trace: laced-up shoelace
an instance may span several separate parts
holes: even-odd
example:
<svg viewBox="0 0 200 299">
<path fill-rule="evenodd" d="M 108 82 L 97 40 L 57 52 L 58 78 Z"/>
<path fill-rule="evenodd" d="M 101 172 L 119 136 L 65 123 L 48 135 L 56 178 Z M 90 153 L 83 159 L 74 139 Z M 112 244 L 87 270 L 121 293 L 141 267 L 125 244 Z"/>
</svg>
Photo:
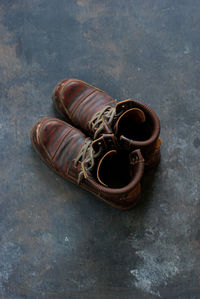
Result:
<svg viewBox="0 0 200 299">
<path fill-rule="evenodd" d="M 107 124 L 110 125 L 112 122 L 116 114 L 116 108 L 108 105 L 104 107 L 99 111 L 95 114 L 94 115 L 91 119 L 88 124 L 89 128 L 94 132 L 94 139 L 97 137 L 100 132 L 104 129 L 104 125 L 102 122 L 102 115 L 103 117 L 103 114 L 106 119 Z"/>
<path fill-rule="evenodd" d="M 85 143 L 81 148 L 77 156 L 74 160 L 74 166 L 77 167 L 79 161 L 81 161 L 82 170 L 80 172 L 78 176 L 78 185 L 84 176 L 86 177 L 86 170 L 88 171 L 92 169 L 95 163 L 95 158 L 97 158 L 100 154 L 102 150 L 101 147 L 98 152 L 95 152 L 95 151 L 92 146 L 92 141 L 88 138 L 86 138 Z"/>
</svg>

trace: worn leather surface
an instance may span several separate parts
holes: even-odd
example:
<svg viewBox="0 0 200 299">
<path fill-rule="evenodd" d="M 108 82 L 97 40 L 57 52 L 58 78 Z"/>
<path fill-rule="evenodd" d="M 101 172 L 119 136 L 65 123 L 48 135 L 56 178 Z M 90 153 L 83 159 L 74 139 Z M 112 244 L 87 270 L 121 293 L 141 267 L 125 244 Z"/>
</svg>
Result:
<svg viewBox="0 0 200 299">
<path fill-rule="evenodd" d="M 79 174 L 78 168 L 73 167 L 73 161 L 76 157 L 80 149 L 83 145 L 85 141 L 85 135 L 80 131 L 68 124 L 62 121 L 55 118 L 44 118 L 39 121 L 34 127 L 31 132 L 31 136 L 32 142 L 35 148 L 39 154 L 45 161 L 50 166 L 57 172 L 61 175 L 67 178 L 70 177 L 75 183 Z"/>
<path fill-rule="evenodd" d="M 56 107 L 60 114 L 72 122 L 76 126 L 92 137 L 93 137 L 94 133 L 88 125 L 88 123 L 91 119 L 93 115 L 103 108 L 104 106 L 109 105 L 117 108 L 115 113 L 124 112 L 130 109 L 141 109 L 141 112 L 144 112 L 147 119 L 151 119 L 153 132 L 151 137 L 147 140 L 143 141 L 137 141 L 128 139 L 123 136 L 118 136 L 119 143 L 119 146 L 130 151 L 135 149 L 140 148 L 148 166 L 155 164 L 155 159 L 159 163 L 160 155 L 160 149 L 155 148 L 160 132 L 160 122 L 158 117 L 154 111 L 148 106 L 130 99 L 119 102 L 118 103 L 103 91 L 83 81 L 76 79 L 66 79 L 57 84 L 53 92 L 52 98 Z M 113 133 L 118 135 L 118 122 L 114 125 L 113 129 L 107 126 L 106 121 L 102 116 L 102 121 L 104 124 L 104 133 Z"/>
<path fill-rule="evenodd" d="M 54 118 L 45 117 L 37 122 L 37 123 L 33 128 L 31 132 L 31 138 L 33 146 L 42 159 L 54 170 L 60 175 L 65 178 L 68 179 L 76 184 L 78 183 L 78 177 L 81 170 L 81 160 L 76 167 L 74 162 L 81 148 L 85 144 L 86 136 L 82 132 L 64 121 Z M 124 209 L 131 207 L 139 200 L 140 194 L 140 189 L 139 184 L 142 177 L 144 165 L 143 157 L 141 155 L 139 150 L 138 153 L 138 160 L 134 161 L 134 175 L 132 180 L 128 185 L 123 188 L 117 189 L 113 189 L 102 186 L 95 180 L 91 173 L 87 173 L 87 176 L 82 179 L 80 183 L 80 186 L 116 207 Z M 114 147 L 113 135 L 110 136 L 106 135 L 104 141 L 104 136 L 100 137 L 97 141 L 94 142 L 94 149 L 98 144 L 102 144 L 104 148 L 108 150 L 110 142 L 108 141 L 109 137 Z"/>
<path fill-rule="evenodd" d="M 75 125 L 83 130 L 88 134 L 92 136 L 94 132 L 89 129 L 88 123 L 94 114 L 107 105 L 115 106 L 115 100 L 113 99 L 107 94 L 103 91 L 80 80 L 74 79 L 67 79 L 62 81 L 58 84 L 54 90 L 52 97 L 57 108 L 61 113 L 61 114 L 70 119 L 73 123 Z"/>
</svg>

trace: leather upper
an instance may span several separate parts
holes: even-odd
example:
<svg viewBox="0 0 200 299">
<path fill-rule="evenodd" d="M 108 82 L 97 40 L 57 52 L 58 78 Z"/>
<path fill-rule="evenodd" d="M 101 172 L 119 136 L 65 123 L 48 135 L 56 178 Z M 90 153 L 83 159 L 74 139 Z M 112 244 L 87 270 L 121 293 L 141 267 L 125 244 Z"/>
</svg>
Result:
<svg viewBox="0 0 200 299">
<path fill-rule="evenodd" d="M 153 162 L 156 158 L 159 162 L 159 150 L 157 141 L 160 133 L 160 122 L 158 117 L 152 109 L 146 105 L 132 100 L 131 99 L 122 101 L 118 103 L 103 91 L 83 81 L 76 79 L 67 79 L 60 82 L 55 88 L 52 96 L 56 107 L 61 114 L 66 118 L 66 117 L 76 126 L 85 132 L 85 133 L 93 138 L 97 138 L 95 132 L 98 128 L 89 125 L 90 122 L 101 109 L 109 106 L 114 109 L 115 115 L 112 122 L 108 124 L 107 120 L 104 114 L 101 115 L 100 122 L 102 126 L 101 134 L 113 134 L 117 137 L 119 148 L 123 148 L 130 151 L 135 149 L 140 148 L 147 164 L 151 165 L 151 159 Z M 140 110 L 140 113 L 134 113 L 135 117 L 151 123 L 151 133 L 146 140 L 140 140 L 132 138 L 127 138 L 127 135 L 119 134 L 120 122 L 121 116 L 129 110 Z M 129 122 L 126 126 L 130 126 Z M 158 144 L 161 144 L 160 140 Z"/>
<path fill-rule="evenodd" d="M 55 118 L 44 118 L 37 123 L 33 129 L 31 135 L 33 143 L 37 151 L 44 160 L 60 174 L 65 177 L 70 176 L 72 180 L 76 182 L 78 175 L 79 171 L 73 165 L 73 161 L 76 157 L 80 149 L 83 145 L 85 141 L 85 135 L 80 131 L 69 124 Z"/>
<path fill-rule="evenodd" d="M 80 128 L 91 136 L 95 133 L 89 128 L 88 123 L 91 119 L 94 114 L 100 110 L 106 105 L 115 106 L 116 102 L 107 94 L 103 91 L 80 80 L 74 79 L 66 79 L 59 83 L 55 88 L 52 96 L 55 104 L 58 109 L 62 114 L 62 115 L 68 117 L 72 121 L 74 125 Z"/>
<path fill-rule="evenodd" d="M 33 128 L 31 132 L 31 139 L 34 147 L 42 159 L 53 169 L 59 174 L 77 184 L 82 165 L 81 160 L 76 167 L 74 161 L 75 161 L 79 152 L 84 145 L 86 141 L 91 141 L 83 133 L 69 124 L 55 118 L 49 118 L 47 117 L 40 120 Z M 138 185 L 141 179 L 143 173 L 144 163 L 143 159 L 139 151 L 137 154 L 138 159 L 135 160 L 131 158 L 134 165 L 134 175 L 132 179 L 128 184 L 128 185 L 122 188 L 114 189 L 101 185 L 92 173 L 88 172 L 86 167 L 86 174 L 80 182 L 80 186 L 89 191 L 95 194 L 112 205 L 117 205 L 121 208 L 131 206 L 138 197 L 139 193 Z M 92 144 L 92 139 L 91 142 L 92 146 L 98 150 L 98 147 L 102 144 L 104 150 L 108 150 L 111 141 L 113 149 L 115 146 L 112 134 L 109 142 L 109 136 L 105 136 L 105 140 L 102 136 Z"/>
</svg>

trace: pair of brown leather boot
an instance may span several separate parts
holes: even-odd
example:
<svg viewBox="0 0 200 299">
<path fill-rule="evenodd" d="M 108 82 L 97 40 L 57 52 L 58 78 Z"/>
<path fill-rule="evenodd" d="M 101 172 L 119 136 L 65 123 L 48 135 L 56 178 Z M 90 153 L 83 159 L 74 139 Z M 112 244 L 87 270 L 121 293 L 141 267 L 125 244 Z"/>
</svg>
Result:
<svg viewBox="0 0 200 299">
<path fill-rule="evenodd" d="M 55 87 L 52 98 L 55 106 L 58 111 L 68 123 L 55 118 L 46 117 L 38 121 L 31 131 L 31 137 L 32 143 L 37 152 L 44 161 L 54 170 L 60 175 L 67 179 L 89 191 L 112 206 L 121 209 L 130 209 L 139 201 L 141 190 L 140 183 L 143 173 L 144 167 L 154 167 L 159 163 L 160 157 L 160 147 L 161 143 L 159 138 L 160 128 L 160 122 L 155 112 L 145 105 L 130 99 L 121 102 L 117 102 L 103 91 L 80 80 L 74 79 L 66 79 L 61 82 Z"/>
</svg>

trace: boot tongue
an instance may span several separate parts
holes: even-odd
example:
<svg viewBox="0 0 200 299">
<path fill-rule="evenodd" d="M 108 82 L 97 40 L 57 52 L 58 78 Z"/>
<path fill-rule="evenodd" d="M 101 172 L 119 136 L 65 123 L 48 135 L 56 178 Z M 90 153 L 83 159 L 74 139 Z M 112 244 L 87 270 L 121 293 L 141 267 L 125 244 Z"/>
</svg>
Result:
<svg viewBox="0 0 200 299">
<path fill-rule="evenodd" d="M 114 127 L 114 130 L 116 134 L 119 138 L 120 144 L 123 149 L 125 149 L 130 150 L 130 149 L 135 147 L 134 135 L 133 134 L 133 138 L 130 139 L 126 137 L 124 132 L 132 125 L 134 126 L 135 124 L 138 128 L 141 126 L 145 123 L 146 119 L 145 113 L 140 109 L 138 108 L 130 108 L 121 114 L 117 120 Z"/>
<path fill-rule="evenodd" d="M 95 153 L 99 153 L 99 154 L 96 159 L 95 163 L 97 163 L 97 165 L 96 176 L 99 183 L 105 186 L 108 186 L 102 181 L 100 173 L 101 166 L 104 163 L 105 159 L 109 159 L 109 157 L 113 155 L 116 151 L 117 144 L 116 141 L 116 137 L 113 135 L 115 134 L 103 134 L 102 136 L 92 142 L 92 146 L 95 152 Z"/>
<path fill-rule="evenodd" d="M 103 134 L 102 136 L 97 139 L 96 139 L 92 142 L 93 150 L 94 148 L 95 152 L 99 152 L 101 149 L 101 152 L 106 152 L 110 150 L 115 149 L 117 146 L 116 138 L 114 134 Z"/>
<path fill-rule="evenodd" d="M 102 118 L 102 125 L 103 131 L 104 133 L 110 135 L 108 134 L 112 134 L 112 130 L 110 126 L 110 124 L 109 126 L 104 116 L 102 116 L 101 120 Z"/>
<path fill-rule="evenodd" d="M 136 164 L 144 161 L 142 156 L 140 150 L 135 150 L 128 154 L 127 152 L 120 153 L 115 150 L 111 150 L 103 155 L 98 164 L 97 169 L 96 175 L 98 182 L 104 186 L 113 188 L 122 187 L 128 184 L 134 175 L 134 167 Z"/>
<path fill-rule="evenodd" d="M 100 160 L 97 167 L 97 171 L 96 175 L 98 182 L 104 186 L 108 186 L 105 181 L 104 174 L 104 165 L 110 162 L 113 156 L 114 156 L 118 153 L 117 152 L 116 150 L 112 150 L 108 152 L 103 155 L 103 156 Z"/>
<path fill-rule="evenodd" d="M 117 120 L 114 127 L 116 133 L 117 135 L 120 131 L 123 125 L 127 124 L 129 119 L 134 120 L 135 123 L 140 124 L 144 123 L 146 121 L 146 117 L 144 113 L 141 109 L 137 108 L 131 108 L 121 114 L 119 118 Z"/>
</svg>

